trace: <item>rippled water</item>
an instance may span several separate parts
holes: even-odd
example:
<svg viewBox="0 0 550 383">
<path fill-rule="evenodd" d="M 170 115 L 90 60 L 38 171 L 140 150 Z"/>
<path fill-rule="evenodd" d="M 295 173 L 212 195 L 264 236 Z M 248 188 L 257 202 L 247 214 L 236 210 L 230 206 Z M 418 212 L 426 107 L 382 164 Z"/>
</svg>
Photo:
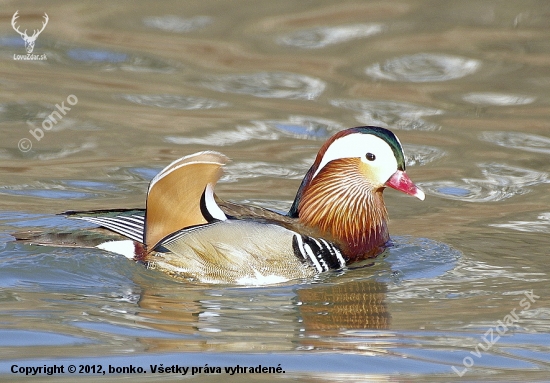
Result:
<svg viewBox="0 0 550 383">
<path fill-rule="evenodd" d="M 22 29 L 38 28 L 46 11 L 50 22 L 36 41 L 34 54 L 48 56 L 44 61 L 14 60 L 14 55 L 25 55 L 24 42 L 9 25 L 16 8 L 5 7 L 0 39 L 0 123 L 4 139 L 0 146 L 0 373 L 3 379 L 25 378 L 11 372 L 12 366 L 74 365 L 141 366 L 148 373 L 108 374 L 110 380 L 182 379 L 181 374 L 152 374 L 149 365 L 282 367 L 283 373 L 245 375 L 251 381 L 420 381 L 548 381 L 550 374 L 550 299 L 548 258 L 550 246 L 550 97 L 550 5 L 540 1 L 489 1 L 433 2 L 420 0 L 396 2 L 203 2 L 49 3 L 18 5 Z M 148 180 L 172 160 L 199 150 L 216 149 L 232 158 L 217 191 L 223 198 L 287 211 L 298 186 L 324 140 L 343 128 L 367 124 L 388 127 L 396 132 L 405 148 L 408 173 L 428 194 L 424 202 L 390 191 L 385 192 L 393 244 L 380 258 L 312 279 L 264 287 L 215 286 L 185 283 L 99 250 L 39 247 L 14 242 L 11 233 L 23 230 L 72 230 L 91 226 L 56 214 L 66 210 L 143 207 Z M 242 381 L 243 375 L 198 373 L 193 376 L 196 381 Z M 56 377 L 34 376 L 32 381 L 75 379 L 73 374 L 65 373 Z"/>
<path fill-rule="evenodd" d="M 366 74 L 375 78 L 394 81 L 409 82 L 435 82 L 453 80 L 475 73 L 481 66 L 481 61 L 448 55 L 428 53 L 420 53 L 412 55 L 400 57 L 389 60 L 381 64 L 379 63 L 372 65 L 365 70 Z"/>
</svg>

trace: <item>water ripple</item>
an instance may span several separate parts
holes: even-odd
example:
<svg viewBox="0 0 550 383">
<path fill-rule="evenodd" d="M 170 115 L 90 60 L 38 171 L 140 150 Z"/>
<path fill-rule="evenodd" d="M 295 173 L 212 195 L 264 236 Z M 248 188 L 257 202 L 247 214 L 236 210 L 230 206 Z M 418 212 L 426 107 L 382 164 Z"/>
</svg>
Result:
<svg viewBox="0 0 550 383">
<path fill-rule="evenodd" d="M 143 180 L 148 181 L 152 180 L 162 169 L 163 168 L 157 168 L 137 167 L 132 167 L 127 169 L 129 173 L 130 173 L 139 177 L 139 179 Z"/>
<path fill-rule="evenodd" d="M 322 80 L 307 76 L 294 73 L 282 72 L 261 72 L 250 74 L 236 74 L 213 76 L 198 83 L 204 87 L 213 90 L 226 93 L 233 93 L 251 95 L 256 97 L 267 98 L 304 99 L 312 100 L 317 98 L 324 90 L 326 85 Z"/>
<path fill-rule="evenodd" d="M 113 70 L 117 69 L 135 72 L 154 72 L 171 73 L 176 70 L 176 66 L 156 58 L 101 49 L 77 48 L 71 47 L 66 49 L 65 53 L 66 57 L 70 60 L 72 65 L 77 64 L 99 67 L 105 70 Z M 67 61 L 60 55 L 52 52 L 48 54 L 48 60 L 62 62 Z M 59 47 L 53 47 L 57 50 L 62 49 Z"/>
<path fill-rule="evenodd" d="M 367 23 L 363 24 L 357 24 L 345 26 L 327 27 L 320 27 L 302 30 L 282 36 L 277 39 L 277 44 L 307 49 L 319 49 L 331 45 L 341 43 L 360 38 L 368 37 L 382 32 L 384 28 L 382 24 L 374 23 Z"/>
<path fill-rule="evenodd" d="M 95 143 L 92 138 L 80 144 L 74 143 L 63 144 L 61 148 L 51 148 L 43 149 L 35 145 L 30 151 L 23 153 L 19 150 L 16 150 L 14 155 L 8 154 L 10 158 L 23 156 L 26 158 L 32 158 L 44 161 L 60 159 L 79 153 L 97 148 L 97 143 Z"/>
<path fill-rule="evenodd" d="M 331 105 L 360 112 L 355 118 L 359 123 L 367 125 L 376 125 L 401 130 L 409 130 L 432 131 L 440 129 L 438 125 L 427 122 L 422 117 L 427 116 L 431 116 L 443 114 L 443 110 L 425 107 L 409 103 L 391 101 L 334 99 L 330 101 Z"/>
<path fill-rule="evenodd" d="M 74 191 L 67 190 L 53 189 L 36 189 L 25 186 L 24 188 L 16 187 L 0 187 L 0 194 L 14 195 L 19 196 L 24 196 L 36 198 L 51 199 L 78 199 L 93 198 L 97 198 L 100 196 L 98 194 Z"/>
<path fill-rule="evenodd" d="M 365 69 L 366 74 L 374 78 L 394 81 L 417 82 L 431 82 L 446 81 L 460 78 L 471 74 L 477 71 L 481 66 L 481 62 L 477 60 L 442 54 L 419 53 L 412 55 L 404 56 L 387 61 L 382 64 L 377 63 Z"/>
<path fill-rule="evenodd" d="M 213 22 L 213 18 L 208 16 L 196 16 L 188 18 L 184 18 L 172 15 L 167 15 L 163 16 L 156 16 L 146 17 L 142 20 L 145 26 L 171 32 L 184 33 L 193 31 L 204 28 Z"/>
<path fill-rule="evenodd" d="M 486 179 L 476 179 L 464 178 L 461 182 L 453 181 L 440 181 L 421 183 L 421 185 L 426 191 L 444 198 L 473 202 L 493 202 L 503 200 L 518 195 L 524 194 L 529 192 L 528 186 L 532 186 L 548 182 L 548 173 L 535 171 L 530 169 L 510 166 L 504 164 L 492 163 L 478 165 Z"/>
<path fill-rule="evenodd" d="M 2 339 L 2 343 L 3 347 L 22 347 L 20 346 L 28 347 L 51 346 L 60 347 L 68 345 L 80 345 L 84 343 L 92 343 L 92 340 L 82 337 L 61 334 L 43 331 L 33 331 L 14 329 L 1 329 L 0 332 Z"/>
<path fill-rule="evenodd" d="M 259 161 L 254 162 L 232 162 L 224 167 L 224 175 L 221 180 L 224 182 L 235 182 L 242 179 L 248 179 L 262 177 L 276 178 L 293 179 L 297 179 L 301 180 L 308 169 L 312 162 L 307 164 L 298 162 L 293 164 L 283 166 L 274 163 Z"/>
<path fill-rule="evenodd" d="M 142 105 L 165 108 L 185 110 L 208 109 L 225 107 L 229 105 L 228 103 L 215 100 L 198 97 L 165 94 L 153 95 L 149 95 L 143 94 L 139 95 L 125 94 L 117 96 L 123 99 L 130 102 Z"/>
<path fill-rule="evenodd" d="M 485 131 L 480 134 L 480 138 L 485 141 L 504 147 L 523 150 L 537 153 L 550 154 L 550 138 L 547 137 L 519 132 L 495 131 Z"/>
<path fill-rule="evenodd" d="M 405 144 L 404 147 L 406 166 L 413 166 L 417 165 L 421 166 L 436 160 L 444 156 L 445 152 L 439 148 L 423 145 L 419 145 Z"/>
<path fill-rule="evenodd" d="M 105 50 L 95 50 L 89 49 L 75 48 L 67 50 L 67 56 L 73 60 L 81 62 L 93 63 L 94 62 L 121 63 L 127 61 L 129 57 L 127 54 L 119 52 L 113 52 Z"/>
<path fill-rule="evenodd" d="M 111 191 L 121 191 L 122 189 L 120 186 L 114 183 L 96 181 L 82 180 L 65 180 L 60 183 L 66 185 L 69 187 L 87 190 L 102 191 L 110 192 Z"/>
<path fill-rule="evenodd" d="M 463 100 L 473 104 L 482 105 L 507 106 L 516 105 L 525 105 L 534 102 L 537 98 L 523 95 L 510 94 L 487 92 L 472 92 L 474 93 L 469 93 L 463 96 Z"/>
<path fill-rule="evenodd" d="M 15 47 L 19 48 L 20 47 L 24 47 L 25 45 L 24 41 L 19 37 L 15 35 L 16 36 L 0 36 L 0 46 L 3 47 L 8 47 L 10 48 Z"/>
<path fill-rule="evenodd" d="M 488 180 L 491 180 L 503 186 L 513 185 L 522 186 L 532 186 L 546 182 L 548 178 L 548 173 L 544 172 L 540 172 L 525 168 L 509 166 L 504 164 L 495 163 L 479 164 L 483 174 Z"/>
<path fill-rule="evenodd" d="M 272 131 L 264 124 L 257 122 L 252 122 L 253 126 L 237 126 L 235 130 L 224 130 L 216 131 L 202 137 L 178 136 L 166 136 L 165 141 L 173 144 L 186 145 L 194 144 L 214 146 L 229 146 L 241 142 L 251 140 L 277 140 L 279 136 L 276 132 Z"/>
<path fill-rule="evenodd" d="M 54 106 L 52 105 L 22 101 L 18 102 L 0 103 L 0 122 L 12 122 L 21 121 L 25 122 L 27 121 L 41 123 L 49 114 Z"/>
<path fill-rule="evenodd" d="M 550 212 L 545 212 L 538 215 L 537 219 L 532 221 L 509 221 L 508 223 L 500 224 L 489 224 L 489 226 L 509 229 L 516 230 L 521 232 L 542 233 L 550 233 Z"/>
<path fill-rule="evenodd" d="M 382 278 L 376 278 L 380 281 L 393 282 L 388 286 L 393 287 L 392 284 L 405 280 L 422 279 L 432 280 L 441 276 L 453 269 L 458 261 L 462 256 L 461 252 L 444 243 L 435 241 L 425 238 L 418 238 L 403 236 L 392 236 L 392 246 L 388 248 L 388 256 L 383 260 L 391 265 L 391 275 L 382 275 Z"/>
<path fill-rule="evenodd" d="M 219 130 L 202 137 L 176 136 L 169 136 L 165 137 L 165 141 L 170 143 L 184 145 L 195 144 L 215 146 L 226 146 L 250 140 L 278 140 L 284 135 L 289 135 L 296 138 L 325 138 L 334 132 L 342 129 L 341 125 L 331 120 L 305 116 L 289 116 L 288 120 L 277 120 L 251 121 L 252 125 L 246 126 L 238 126 L 233 130 Z"/>
<path fill-rule="evenodd" d="M 85 181 L 81 180 L 62 180 L 60 181 L 35 181 L 31 183 L 15 185 L 0 186 L 0 194 L 31 197 L 35 198 L 52 199 L 78 199 L 99 198 L 107 196 L 114 196 L 127 191 L 127 189 L 115 183 L 111 182 Z"/>
<path fill-rule="evenodd" d="M 259 123 L 263 123 L 287 135 L 297 138 L 328 138 L 331 134 L 344 129 L 342 125 L 332 120 L 314 117 L 294 115 L 296 116 L 291 116 L 286 120 L 275 120 L 259 121 Z"/>
</svg>

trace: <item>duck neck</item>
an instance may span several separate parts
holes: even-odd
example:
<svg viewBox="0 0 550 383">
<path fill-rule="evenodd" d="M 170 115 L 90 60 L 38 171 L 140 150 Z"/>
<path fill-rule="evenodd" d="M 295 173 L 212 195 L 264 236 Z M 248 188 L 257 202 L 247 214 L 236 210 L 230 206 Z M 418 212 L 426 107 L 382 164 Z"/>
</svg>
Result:
<svg viewBox="0 0 550 383">
<path fill-rule="evenodd" d="M 389 237 L 387 226 L 387 211 L 383 200 L 382 189 L 374 189 L 365 179 L 359 171 L 357 162 L 352 159 L 341 159 L 328 164 L 314 177 L 309 173 L 301 186 L 292 209 L 302 224 L 318 229 L 322 235 L 330 238 L 340 246 L 348 263 L 378 255 L 382 250 Z"/>
</svg>

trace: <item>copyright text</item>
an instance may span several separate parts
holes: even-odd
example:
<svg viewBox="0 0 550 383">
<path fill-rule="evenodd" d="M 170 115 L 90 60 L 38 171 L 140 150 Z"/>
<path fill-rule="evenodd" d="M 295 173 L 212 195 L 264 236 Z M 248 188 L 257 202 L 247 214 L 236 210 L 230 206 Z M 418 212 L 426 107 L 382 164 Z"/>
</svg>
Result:
<svg viewBox="0 0 550 383">
<path fill-rule="evenodd" d="M 203 366 L 186 366 L 174 364 L 170 365 L 166 365 L 162 364 L 151 364 L 145 367 L 132 365 L 122 366 L 105 365 L 100 364 L 62 365 L 22 366 L 15 364 L 11 365 L 11 373 L 31 376 L 36 375 L 82 374 L 96 374 L 100 375 L 113 374 L 174 374 L 187 375 L 210 374 L 227 374 L 231 375 L 240 374 L 284 374 L 285 372 L 279 363 L 277 366 L 265 366 L 261 365 L 253 366 L 210 366 L 206 364 Z"/>
</svg>

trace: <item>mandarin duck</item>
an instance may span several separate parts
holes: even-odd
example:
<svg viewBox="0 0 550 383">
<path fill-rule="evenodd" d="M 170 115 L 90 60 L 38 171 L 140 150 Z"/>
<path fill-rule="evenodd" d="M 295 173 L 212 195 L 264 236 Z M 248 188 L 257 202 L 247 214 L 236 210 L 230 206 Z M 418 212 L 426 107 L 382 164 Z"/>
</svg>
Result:
<svg viewBox="0 0 550 383">
<path fill-rule="evenodd" d="M 147 193 L 145 211 L 98 211 L 85 215 L 70 214 L 75 218 L 85 220 L 128 238 L 98 243 L 95 247 L 123 255 L 145 264 L 148 268 L 160 270 L 175 277 L 209 283 L 261 284 L 282 282 L 293 279 L 310 277 L 326 271 L 341 269 L 354 262 L 377 256 L 385 249 L 389 240 L 387 221 L 388 217 L 383 198 L 383 189 L 390 187 L 423 200 L 425 195 L 406 175 L 403 149 L 399 140 L 390 130 L 378 127 L 364 126 L 341 131 L 330 138 L 320 149 L 313 164 L 302 181 L 289 212 L 285 215 L 257 206 L 243 205 L 220 200 L 214 193 L 214 188 L 222 173 L 222 167 L 229 161 L 225 155 L 212 151 L 204 151 L 183 157 L 171 163 L 151 180 Z"/>
</svg>

